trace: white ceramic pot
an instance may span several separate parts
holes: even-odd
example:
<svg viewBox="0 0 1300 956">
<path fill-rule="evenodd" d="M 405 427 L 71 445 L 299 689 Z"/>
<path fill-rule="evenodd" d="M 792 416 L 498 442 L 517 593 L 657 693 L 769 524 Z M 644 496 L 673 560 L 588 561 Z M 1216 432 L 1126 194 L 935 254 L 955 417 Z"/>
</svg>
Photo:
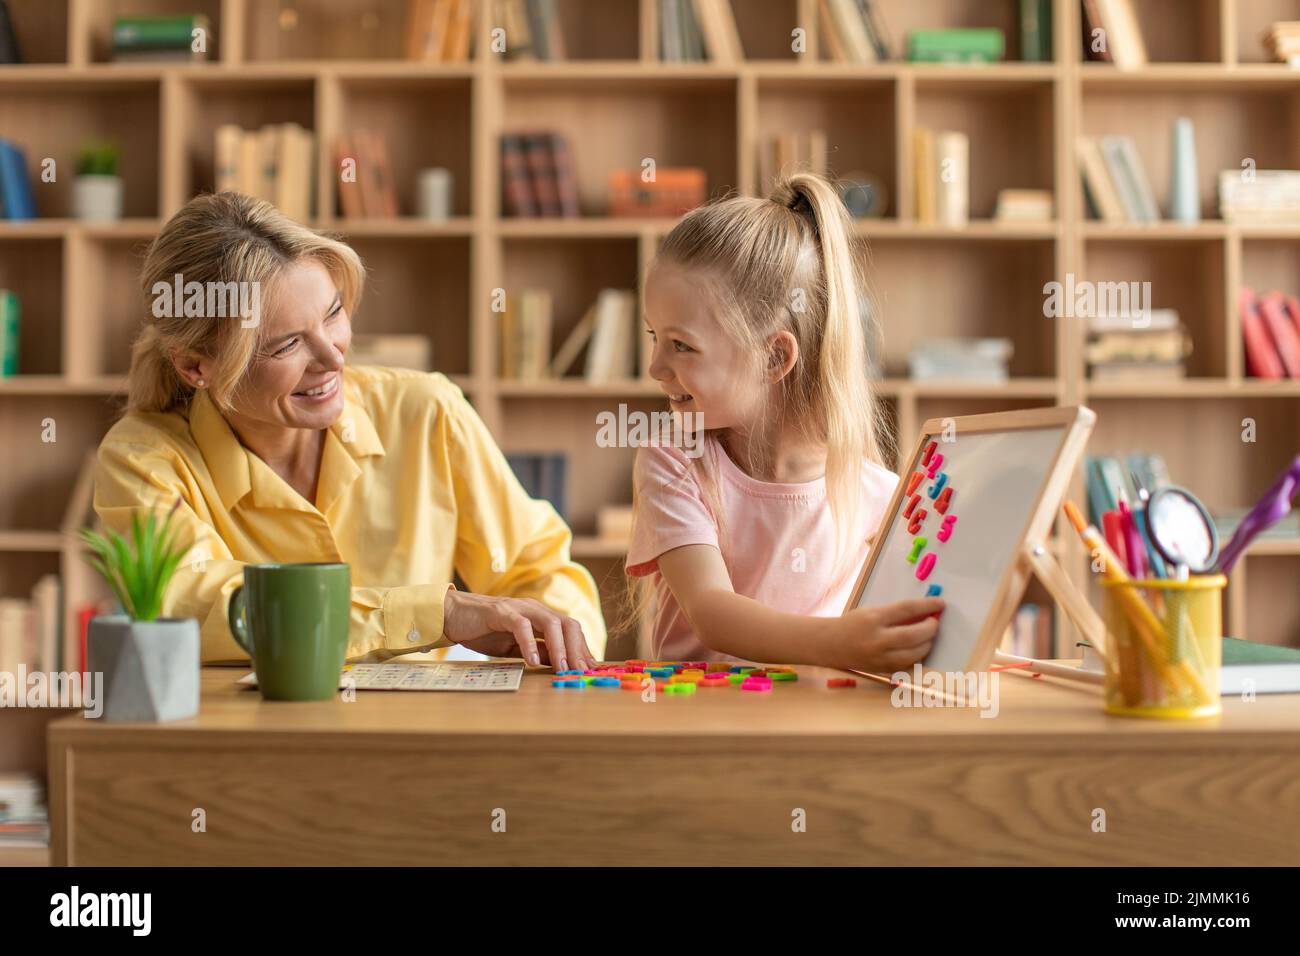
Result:
<svg viewBox="0 0 1300 956">
<path fill-rule="evenodd" d="M 76 219 L 84 221 L 116 221 L 122 219 L 123 195 L 123 180 L 116 176 L 94 175 L 84 175 L 76 177 L 73 187 L 73 212 Z"/>
</svg>

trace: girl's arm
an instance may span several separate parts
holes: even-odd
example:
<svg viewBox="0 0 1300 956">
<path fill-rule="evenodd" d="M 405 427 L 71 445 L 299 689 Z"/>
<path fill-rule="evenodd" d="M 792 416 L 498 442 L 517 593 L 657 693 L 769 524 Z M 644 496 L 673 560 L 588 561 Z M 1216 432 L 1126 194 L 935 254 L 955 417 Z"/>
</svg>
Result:
<svg viewBox="0 0 1300 956">
<path fill-rule="evenodd" d="M 735 593 L 719 550 L 709 545 L 688 545 L 665 552 L 658 557 L 658 568 L 700 640 L 711 649 L 745 660 L 772 663 L 795 663 L 878 672 L 905 670 L 928 654 L 938 629 L 937 615 L 945 605 L 940 598 L 911 599 L 876 607 L 856 609 L 840 617 L 816 617 L 781 612 Z"/>
</svg>

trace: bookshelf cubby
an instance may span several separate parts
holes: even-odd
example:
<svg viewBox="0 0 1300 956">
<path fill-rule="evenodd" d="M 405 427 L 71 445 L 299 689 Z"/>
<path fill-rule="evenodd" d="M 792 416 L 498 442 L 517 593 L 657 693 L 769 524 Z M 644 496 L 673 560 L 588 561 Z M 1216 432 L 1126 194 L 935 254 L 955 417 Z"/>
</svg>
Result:
<svg viewBox="0 0 1300 956">
<path fill-rule="evenodd" d="M 702 166 L 711 196 L 758 192 L 759 144 L 778 132 L 826 131 L 832 172 L 876 174 L 891 194 L 885 217 L 856 223 L 883 312 L 885 378 L 878 387 L 905 450 L 925 418 L 1085 401 L 1099 412 L 1094 452 L 1156 451 L 1212 507 L 1247 507 L 1296 449 L 1300 383 L 1247 378 L 1235 305 L 1241 283 L 1300 292 L 1300 227 L 1246 227 L 1218 219 L 1216 174 L 1252 158 L 1259 169 L 1300 167 L 1300 74 L 1269 60 L 1259 38 L 1275 19 L 1300 19 L 1300 0 L 1134 0 L 1152 63 L 1133 72 L 1082 60 L 1079 3 L 1053 0 L 1053 61 L 1020 63 L 1017 0 L 879 0 L 896 52 L 910 29 L 990 26 L 1007 33 L 1006 62 L 984 66 L 827 62 L 813 0 L 734 0 L 746 61 L 735 65 L 658 63 L 656 0 L 557 0 L 569 58 L 563 61 L 502 60 L 482 43 L 495 25 L 488 5 L 478 5 L 473 56 L 464 63 L 405 62 L 406 0 L 118 0 L 8 0 L 28 64 L 0 67 L 0 131 L 25 147 L 32 170 L 47 155 L 59 163 L 56 182 L 34 184 L 40 219 L 0 223 L 0 282 L 22 295 L 25 324 L 19 376 L 0 381 L 0 438 L 12 452 L 0 479 L 0 568 L 6 592 L 20 591 L 34 568 L 60 568 L 73 602 L 94 584 L 57 529 L 83 455 L 107 427 L 123 387 L 132 310 L 144 308 L 134 277 L 139 249 L 190 196 L 213 186 L 213 131 L 221 124 L 300 123 L 330 148 L 338 134 L 366 126 L 388 134 L 402 216 L 346 222 L 337 207 L 332 152 L 325 150 L 316 168 L 317 228 L 346 236 L 366 261 L 371 278 L 355 330 L 426 333 L 433 338 L 435 364 L 463 387 L 505 450 L 567 450 L 576 555 L 594 569 L 607 602 L 622 591 L 619 547 L 593 538 L 598 505 L 630 501 L 631 452 L 594 446 L 597 411 L 660 408 L 654 382 L 504 381 L 498 377 L 495 289 L 550 288 L 557 345 L 603 286 L 640 287 L 655 250 L 672 222 L 607 217 L 608 172 L 653 159 L 658 166 Z M 1195 339 L 1188 378 L 1182 382 L 1089 382 L 1083 357 L 1083 322 L 1043 317 L 1043 284 L 1070 274 L 1100 280 L 1152 281 L 1153 304 L 1177 307 Z M 1159 202 L 1168 208 L 1170 124 L 1181 115 L 1194 119 L 1203 220 L 1193 224 L 1112 225 L 1087 219 L 1074 154 L 1077 135 L 1132 135 Z M 574 151 L 581 218 L 512 220 L 502 212 L 498 135 L 521 129 L 562 132 Z M 1229 633 L 1300 645 L 1300 602 L 1285 585 L 1300 566 L 1300 543 L 1263 541 L 1242 561 L 1227 599 Z M 964 130 L 971 138 L 971 223 L 956 230 L 915 221 L 912 130 L 918 126 Z M 107 64 L 108 26 L 119 12 L 206 12 L 213 26 L 210 63 Z M 908 348 L 923 335 L 1006 335 L 1016 344 L 1009 382 L 995 386 L 905 379 Z M 86 141 L 105 137 L 121 145 L 127 220 L 94 226 L 69 219 L 76 150 Z M 442 223 L 414 219 L 414 173 L 432 164 L 454 173 L 454 217 Z M 1049 189 L 1057 208 L 1050 222 L 1005 224 L 991 220 L 999 188 Z M 1054 539 L 1072 577 L 1086 579 L 1086 554 L 1071 533 Z M 632 634 L 616 633 L 609 656 L 634 654 Z M 58 442 L 40 442 L 40 421 L 57 419 Z M 1242 445 L 1241 420 L 1258 423 L 1258 443 Z M 807 29 L 807 50 L 790 48 L 794 28 Z M 1059 651 L 1074 647 L 1057 614 Z"/>
</svg>

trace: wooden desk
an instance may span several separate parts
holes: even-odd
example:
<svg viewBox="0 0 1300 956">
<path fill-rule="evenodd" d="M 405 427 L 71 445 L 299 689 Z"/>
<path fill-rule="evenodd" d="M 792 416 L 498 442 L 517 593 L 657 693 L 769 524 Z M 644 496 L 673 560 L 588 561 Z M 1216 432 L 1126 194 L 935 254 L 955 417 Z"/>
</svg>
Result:
<svg viewBox="0 0 1300 956">
<path fill-rule="evenodd" d="M 53 862 L 81 865 L 176 864 L 1103 864 L 1300 865 L 1300 696 L 1261 696 L 1255 703 L 1226 699 L 1224 717 L 1201 725 L 1106 717 L 1096 688 L 1002 674 L 999 716 L 981 719 L 977 710 L 893 708 L 884 685 L 834 691 L 824 686 L 828 671 L 800 667 L 800 680 L 763 695 L 732 688 L 642 702 L 639 694 L 615 689 L 553 690 L 543 673 L 529 673 L 515 694 L 358 692 L 356 702 L 269 703 L 233 682 L 245 671 L 207 668 L 202 677 L 202 711 L 196 719 L 168 724 L 107 724 L 71 715 L 49 727 Z M 206 810 L 206 833 L 191 832 L 193 809 Z M 796 807 L 806 811 L 807 832 L 791 832 Z M 492 831 L 494 809 L 506 810 L 506 832 Z M 1105 810 L 1106 833 L 1093 832 L 1094 808 Z"/>
</svg>

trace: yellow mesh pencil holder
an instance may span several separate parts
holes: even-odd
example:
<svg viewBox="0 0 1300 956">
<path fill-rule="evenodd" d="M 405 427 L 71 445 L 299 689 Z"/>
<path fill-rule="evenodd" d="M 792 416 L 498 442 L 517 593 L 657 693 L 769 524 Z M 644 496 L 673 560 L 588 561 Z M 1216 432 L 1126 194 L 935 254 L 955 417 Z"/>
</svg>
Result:
<svg viewBox="0 0 1300 956">
<path fill-rule="evenodd" d="M 1183 581 L 1168 579 L 1142 579 L 1125 582 L 1104 581 L 1104 618 L 1108 636 L 1105 660 L 1105 711 L 1115 714 L 1176 719 L 1194 719 L 1215 716 L 1222 712 L 1219 686 L 1222 640 L 1221 595 L 1227 579 L 1222 575 L 1202 575 Z"/>
</svg>

